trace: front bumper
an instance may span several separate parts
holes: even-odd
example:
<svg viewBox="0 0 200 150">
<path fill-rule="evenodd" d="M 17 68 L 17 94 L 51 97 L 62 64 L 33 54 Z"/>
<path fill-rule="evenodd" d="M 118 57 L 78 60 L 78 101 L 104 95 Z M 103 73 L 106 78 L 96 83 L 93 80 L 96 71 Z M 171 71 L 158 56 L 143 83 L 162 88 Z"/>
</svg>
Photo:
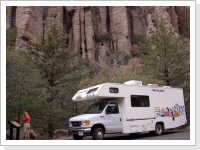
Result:
<svg viewBox="0 0 200 150">
<path fill-rule="evenodd" d="M 71 127 L 68 129 L 68 133 L 71 135 L 74 135 L 85 136 L 83 137 L 91 135 L 91 128 L 77 128 Z"/>
</svg>

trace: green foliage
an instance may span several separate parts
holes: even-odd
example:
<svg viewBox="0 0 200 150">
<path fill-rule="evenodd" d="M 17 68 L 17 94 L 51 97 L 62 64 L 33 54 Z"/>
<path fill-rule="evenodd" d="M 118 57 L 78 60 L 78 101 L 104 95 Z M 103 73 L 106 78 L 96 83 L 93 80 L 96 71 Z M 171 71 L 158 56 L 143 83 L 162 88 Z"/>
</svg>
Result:
<svg viewBox="0 0 200 150">
<path fill-rule="evenodd" d="M 17 35 L 12 33 L 16 30 L 7 30 L 7 59 L 6 63 L 7 67 L 6 72 L 7 77 L 6 79 L 7 101 L 6 105 L 7 117 L 8 120 L 15 120 L 22 124 L 21 116 L 23 110 L 27 110 L 31 117 L 31 124 L 32 128 L 42 130 L 50 133 L 51 138 L 54 130 L 60 128 L 67 127 L 68 119 L 73 116 L 77 115 L 78 105 L 72 102 L 71 98 L 79 88 L 79 82 L 89 71 L 77 54 L 66 45 L 67 36 L 63 36 L 57 28 L 53 25 L 46 38 L 42 38 L 40 42 L 36 43 L 29 42 L 30 47 L 25 53 L 23 52 L 14 51 L 14 43 L 13 42 Z"/>
<path fill-rule="evenodd" d="M 140 49 L 142 53 L 141 56 L 141 61 L 140 61 L 143 65 L 143 73 L 142 71 L 143 76 L 146 76 L 148 80 L 149 79 L 157 82 L 152 82 L 154 83 L 159 83 L 159 85 L 169 85 L 173 87 L 177 87 L 185 89 L 184 90 L 184 96 L 186 103 L 186 109 L 188 122 L 190 120 L 189 117 L 189 113 L 190 107 L 189 103 L 190 93 L 190 65 L 189 60 L 190 56 L 189 49 L 187 45 L 187 41 L 181 36 L 177 34 L 175 30 L 171 27 L 167 27 L 166 24 L 162 18 L 158 25 L 156 31 L 152 31 L 151 30 L 152 34 L 148 40 L 144 43 L 140 44 Z"/>
<path fill-rule="evenodd" d="M 124 51 L 119 51 L 115 52 L 107 51 L 106 54 L 108 57 L 105 63 L 111 68 L 114 66 L 119 66 L 126 65 L 131 57 L 131 56 Z"/>
<path fill-rule="evenodd" d="M 93 71 L 94 69 L 93 74 L 80 82 L 80 87 L 83 87 L 79 89 L 81 89 L 85 88 L 99 84 L 107 82 L 124 82 L 125 78 L 128 74 L 129 73 L 124 71 L 123 68 L 126 64 L 127 66 L 128 61 L 130 58 L 130 57 L 126 52 L 122 51 L 112 53 L 108 51 L 107 54 L 109 56 L 107 60 L 103 63 L 99 63 L 94 66 Z"/>
<path fill-rule="evenodd" d="M 60 128 L 67 127 L 68 119 L 83 112 L 89 104 L 87 103 L 73 103 L 71 100 L 72 97 L 78 90 L 86 88 L 99 84 L 107 82 L 122 83 L 129 80 L 139 80 L 143 82 L 143 84 L 154 83 L 161 85 L 182 86 L 186 95 L 187 99 L 189 99 L 189 52 L 186 48 L 186 43 L 181 37 L 177 36 L 173 29 L 165 27 L 165 23 L 161 21 L 156 30 L 149 39 L 145 41 L 143 37 L 136 35 L 131 36 L 131 44 L 140 44 L 141 54 L 142 72 L 137 72 L 129 68 L 133 67 L 129 64 L 130 60 L 130 56 L 123 51 L 115 52 L 113 53 L 109 51 L 107 52 L 108 58 L 105 63 L 98 64 L 92 69 L 92 73 L 88 74 L 91 68 L 89 70 L 77 54 L 65 44 L 68 37 L 62 35 L 55 25 L 51 28 L 46 37 L 41 39 L 40 42 L 34 43 L 30 42 L 28 52 L 25 57 L 23 53 L 13 51 L 13 47 L 16 36 L 17 36 L 16 29 L 7 30 L 7 35 L 6 39 L 7 45 L 7 59 L 6 63 L 7 67 L 6 72 L 6 102 L 6 113 L 7 119 L 21 122 L 21 113 L 23 110 L 27 110 L 31 116 L 31 127 L 38 129 L 42 129 L 48 132 L 52 135 L 54 130 Z M 106 41 L 111 39 L 111 35 L 108 34 L 100 35 L 95 34 L 95 41 L 98 42 Z M 187 115 L 189 115 L 189 101 L 186 106 Z"/>
<path fill-rule="evenodd" d="M 140 35 L 136 34 L 132 34 L 131 36 L 130 34 L 130 38 L 131 44 L 138 44 L 141 43 L 139 44 L 143 43 L 141 44 L 145 43 L 146 39 L 146 38 Z"/>
<path fill-rule="evenodd" d="M 8 28 L 10 29 L 6 29 L 6 45 L 13 45 L 15 42 L 17 35 L 17 28 Z"/>
<path fill-rule="evenodd" d="M 47 38 L 45 39 L 40 39 L 42 40 L 38 43 L 29 43 L 31 46 L 29 50 L 29 57 L 35 59 L 32 59 L 33 61 L 37 66 L 40 70 L 43 76 L 43 79 L 45 79 L 47 84 L 47 87 L 52 89 L 49 89 L 49 91 L 53 92 L 53 88 L 54 87 L 56 87 L 60 85 L 67 84 L 72 81 L 75 80 L 81 76 L 81 74 L 78 74 L 79 70 L 82 65 L 79 60 L 76 53 L 69 49 L 65 43 L 67 37 L 61 35 L 59 30 L 56 29 L 56 26 L 53 26 L 49 32 Z M 76 76 L 73 75 L 76 74 Z"/>
<path fill-rule="evenodd" d="M 189 81 L 189 50 L 187 50 L 187 41 L 186 41 L 180 36 L 178 36 L 174 29 L 171 27 L 166 27 L 164 20 L 161 20 L 158 26 L 156 31 L 152 32 L 152 36 L 148 39 L 146 43 L 140 44 L 140 47 L 143 54 L 141 56 L 141 63 L 144 64 L 143 67 L 143 73 L 144 73 L 150 76 L 155 79 L 157 79 L 163 82 L 163 84 L 168 85 L 175 86 L 179 86 Z"/>
<path fill-rule="evenodd" d="M 7 58 L 6 65 L 6 111 L 7 119 L 10 120 L 16 120 L 21 123 L 22 111 L 27 110 L 29 113 L 37 118 L 36 112 L 41 109 L 45 106 L 45 100 L 47 96 L 48 95 L 45 95 L 42 89 L 40 77 L 41 77 L 39 72 L 31 62 L 26 59 L 23 55 L 13 50 L 14 51 L 7 51 L 6 60 Z"/>
<path fill-rule="evenodd" d="M 71 101 L 72 96 L 77 90 L 76 86 L 78 81 L 87 73 L 87 71 L 83 71 L 85 66 L 83 64 L 77 54 L 65 44 L 68 36 L 63 36 L 54 24 L 49 31 L 46 38 L 42 38 L 40 42 L 36 43 L 29 42 L 30 48 L 28 51 L 28 57 L 30 58 L 40 71 L 42 78 L 43 82 L 45 83 L 44 87 L 46 94 L 50 96 L 47 100 L 48 105 L 46 106 L 47 112 L 46 116 L 44 116 L 44 120 L 47 126 L 45 127 L 52 137 L 53 132 L 56 128 L 63 127 L 67 115 L 70 114 L 73 108 L 73 104 Z"/>
<path fill-rule="evenodd" d="M 95 41 L 97 42 L 108 41 L 112 39 L 111 35 L 107 33 L 108 34 L 103 34 L 97 35 L 99 34 L 94 34 Z"/>
<path fill-rule="evenodd" d="M 117 63 L 115 64 L 122 65 L 126 65 L 131 57 L 132 56 L 128 55 L 125 51 L 116 51 L 118 52 L 114 52 L 111 56 L 110 54 L 111 60 L 111 61 L 113 64 Z"/>
<path fill-rule="evenodd" d="M 6 50 L 6 117 L 7 121 L 10 120 L 15 120 L 18 122 L 22 123 L 22 111 L 27 110 L 31 116 L 34 116 L 33 123 L 44 111 L 44 106 L 46 105 L 45 101 L 48 96 L 43 91 L 41 77 L 39 71 L 37 70 L 35 65 L 25 57 L 22 52 L 15 51 L 15 41 L 17 34 L 17 29 L 10 28 L 12 29 L 6 29 L 6 45 L 7 43 Z M 32 128 L 38 125 L 39 121 L 37 121 L 37 124 L 33 124 Z M 38 113 L 37 115 L 38 110 L 41 110 L 39 115 Z"/>
</svg>

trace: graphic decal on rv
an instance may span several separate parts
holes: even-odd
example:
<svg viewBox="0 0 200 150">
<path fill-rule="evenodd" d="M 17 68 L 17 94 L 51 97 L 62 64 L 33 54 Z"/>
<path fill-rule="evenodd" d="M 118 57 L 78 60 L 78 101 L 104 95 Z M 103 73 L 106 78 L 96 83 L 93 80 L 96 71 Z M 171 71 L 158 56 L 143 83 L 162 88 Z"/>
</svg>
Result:
<svg viewBox="0 0 200 150">
<path fill-rule="evenodd" d="M 81 99 L 82 97 L 83 96 L 79 95 L 75 98 L 77 99 Z"/>
<path fill-rule="evenodd" d="M 185 106 L 177 104 L 174 104 L 176 105 L 171 108 L 167 107 L 165 108 L 161 108 L 161 109 L 158 107 L 154 107 L 154 111 L 156 115 L 156 117 L 178 117 L 182 115 L 185 115 Z"/>
</svg>

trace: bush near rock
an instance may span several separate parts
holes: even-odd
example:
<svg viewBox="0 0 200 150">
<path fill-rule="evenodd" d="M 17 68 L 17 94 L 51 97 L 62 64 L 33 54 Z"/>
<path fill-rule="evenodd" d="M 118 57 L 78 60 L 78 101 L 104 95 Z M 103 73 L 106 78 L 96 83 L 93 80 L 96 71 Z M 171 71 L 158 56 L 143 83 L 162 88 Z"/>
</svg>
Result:
<svg viewBox="0 0 200 150">
<path fill-rule="evenodd" d="M 35 139 L 36 140 L 51 140 L 50 134 L 46 132 L 42 129 L 36 129 L 35 131 L 37 135 Z"/>
</svg>

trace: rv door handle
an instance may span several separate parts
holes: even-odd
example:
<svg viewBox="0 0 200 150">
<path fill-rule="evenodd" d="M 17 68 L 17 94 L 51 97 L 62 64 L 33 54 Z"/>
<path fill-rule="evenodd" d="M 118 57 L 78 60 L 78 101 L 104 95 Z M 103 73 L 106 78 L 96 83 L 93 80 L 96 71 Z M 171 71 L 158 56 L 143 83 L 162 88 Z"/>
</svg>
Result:
<svg viewBox="0 0 200 150">
<path fill-rule="evenodd" d="M 121 122 L 121 117 L 120 120 Z"/>
<path fill-rule="evenodd" d="M 100 118 L 104 118 L 104 116 L 100 116 Z"/>
</svg>

